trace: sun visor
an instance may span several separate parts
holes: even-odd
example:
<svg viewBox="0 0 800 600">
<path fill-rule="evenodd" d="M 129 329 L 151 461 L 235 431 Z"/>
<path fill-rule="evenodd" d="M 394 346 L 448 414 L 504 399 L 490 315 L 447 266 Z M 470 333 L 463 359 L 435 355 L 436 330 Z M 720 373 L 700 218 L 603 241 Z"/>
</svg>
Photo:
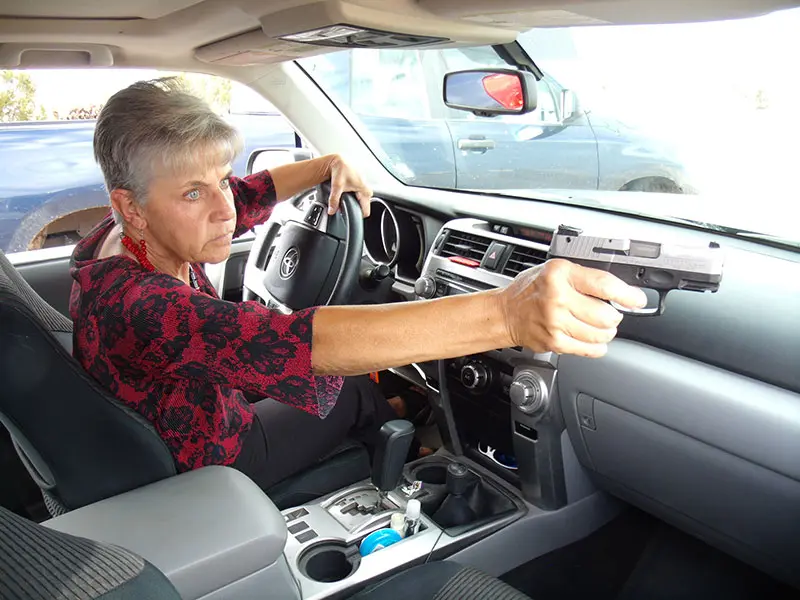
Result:
<svg viewBox="0 0 800 600">
<path fill-rule="evenodd" d="M 70 44 L 25 42 L 27 43 L 8 43 L 0 44 L 0 68 L 65 68 L 88 67 L 110 67 L 114 65 L 114 56 L 109 46 L 94 44 Z"/>
<path fill-rule="evenodd" d="M 433 47 L 449 44 L 485 45 L 509 43 L 516 38 L 516 33 L 507 29 L 440 17 L 420 8 L 414 3 L 387 3 L 379 9 L 343 0 L 327 0 L 298 6 L 264 16 L 260 19 L 261 28 L 196 49 L 196 56 L 200 61 L 231 65 L 253 65 L 298 58 L 330 51 L 331 49 Z M 401 7 L 403 12 L 393 11 L 391 7 Z"/>
</svg>

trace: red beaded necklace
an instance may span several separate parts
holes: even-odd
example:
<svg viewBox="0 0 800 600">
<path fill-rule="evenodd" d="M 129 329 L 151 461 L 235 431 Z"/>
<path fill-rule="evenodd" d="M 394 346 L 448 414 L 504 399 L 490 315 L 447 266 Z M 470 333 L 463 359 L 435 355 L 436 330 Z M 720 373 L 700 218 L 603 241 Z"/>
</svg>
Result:
<svg viewBox="0 0 800 600">
<path fill-rule="evenodd" d="M 144 268 L 150 271 L 154 271 L 156 270 L 154 266 L 147 257 L 147 244 L 143 237 L 138 244 L 124 233 L 121 233 L 121 240 L 126 249 L 133 254 Z"/>
<path fill-rule="evenodd" d="M 147 244 L 143 237 L 138 244 L 123 232 L 121 235 L 121 241 L 125 248 L 131 252 L 145 269 L 152 272 L 156 271 L 154 266 L 147 256 Z M 189 270 L 190 286 L 199 290 L 199 283 L 196 275 L 191 265 L 189 265 Z"/>
</svg>

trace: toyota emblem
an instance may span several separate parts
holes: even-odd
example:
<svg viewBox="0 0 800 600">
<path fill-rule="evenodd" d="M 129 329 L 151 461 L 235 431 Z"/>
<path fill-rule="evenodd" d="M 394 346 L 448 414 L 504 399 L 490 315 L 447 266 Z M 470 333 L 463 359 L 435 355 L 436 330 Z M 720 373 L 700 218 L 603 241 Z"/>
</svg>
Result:
<svg viewBox="0 0 800 600">
<path fill-rule="evenodd" d="M 299 263 L 299 252 L 296 247 L 291 247 L 286 252 L 281 260 L 280 269 L 280 276 L 284 279 L 288 279 L 292 277 L 296 271 Z"/>
</svg>

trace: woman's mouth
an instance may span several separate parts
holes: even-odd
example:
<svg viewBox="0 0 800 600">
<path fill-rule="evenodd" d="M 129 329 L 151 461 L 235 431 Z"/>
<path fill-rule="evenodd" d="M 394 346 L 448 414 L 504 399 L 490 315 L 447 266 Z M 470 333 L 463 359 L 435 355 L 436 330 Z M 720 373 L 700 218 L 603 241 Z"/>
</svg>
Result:
<svg viewBox="0 0 800 600">
<path fill-rule="evenodd" d="M 212 243 L 216 243 L 229 240 L 234 232 L 228 232 L 226 233 L 221 235 L 211 240 Z"/>
</svg>

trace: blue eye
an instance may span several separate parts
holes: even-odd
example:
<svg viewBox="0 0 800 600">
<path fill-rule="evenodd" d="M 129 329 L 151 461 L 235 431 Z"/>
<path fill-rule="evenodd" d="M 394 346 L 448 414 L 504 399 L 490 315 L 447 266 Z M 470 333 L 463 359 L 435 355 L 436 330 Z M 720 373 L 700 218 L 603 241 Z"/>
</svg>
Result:
<svg viewBox="0 0 800 600">
<path fill-rule="evenodd" d="M 201 195 L 199 190 L 195 189 L 190 191 L 184 196 L 188 199 L 193 201 L 198 200 L 199 200 Z"/>
<path fill-rule="evenodd" d="M 229 189 L 230 185 L 230 178 L 224 178 L 220 183 L 220 189 L 225 190 Z"/>
</svg>

